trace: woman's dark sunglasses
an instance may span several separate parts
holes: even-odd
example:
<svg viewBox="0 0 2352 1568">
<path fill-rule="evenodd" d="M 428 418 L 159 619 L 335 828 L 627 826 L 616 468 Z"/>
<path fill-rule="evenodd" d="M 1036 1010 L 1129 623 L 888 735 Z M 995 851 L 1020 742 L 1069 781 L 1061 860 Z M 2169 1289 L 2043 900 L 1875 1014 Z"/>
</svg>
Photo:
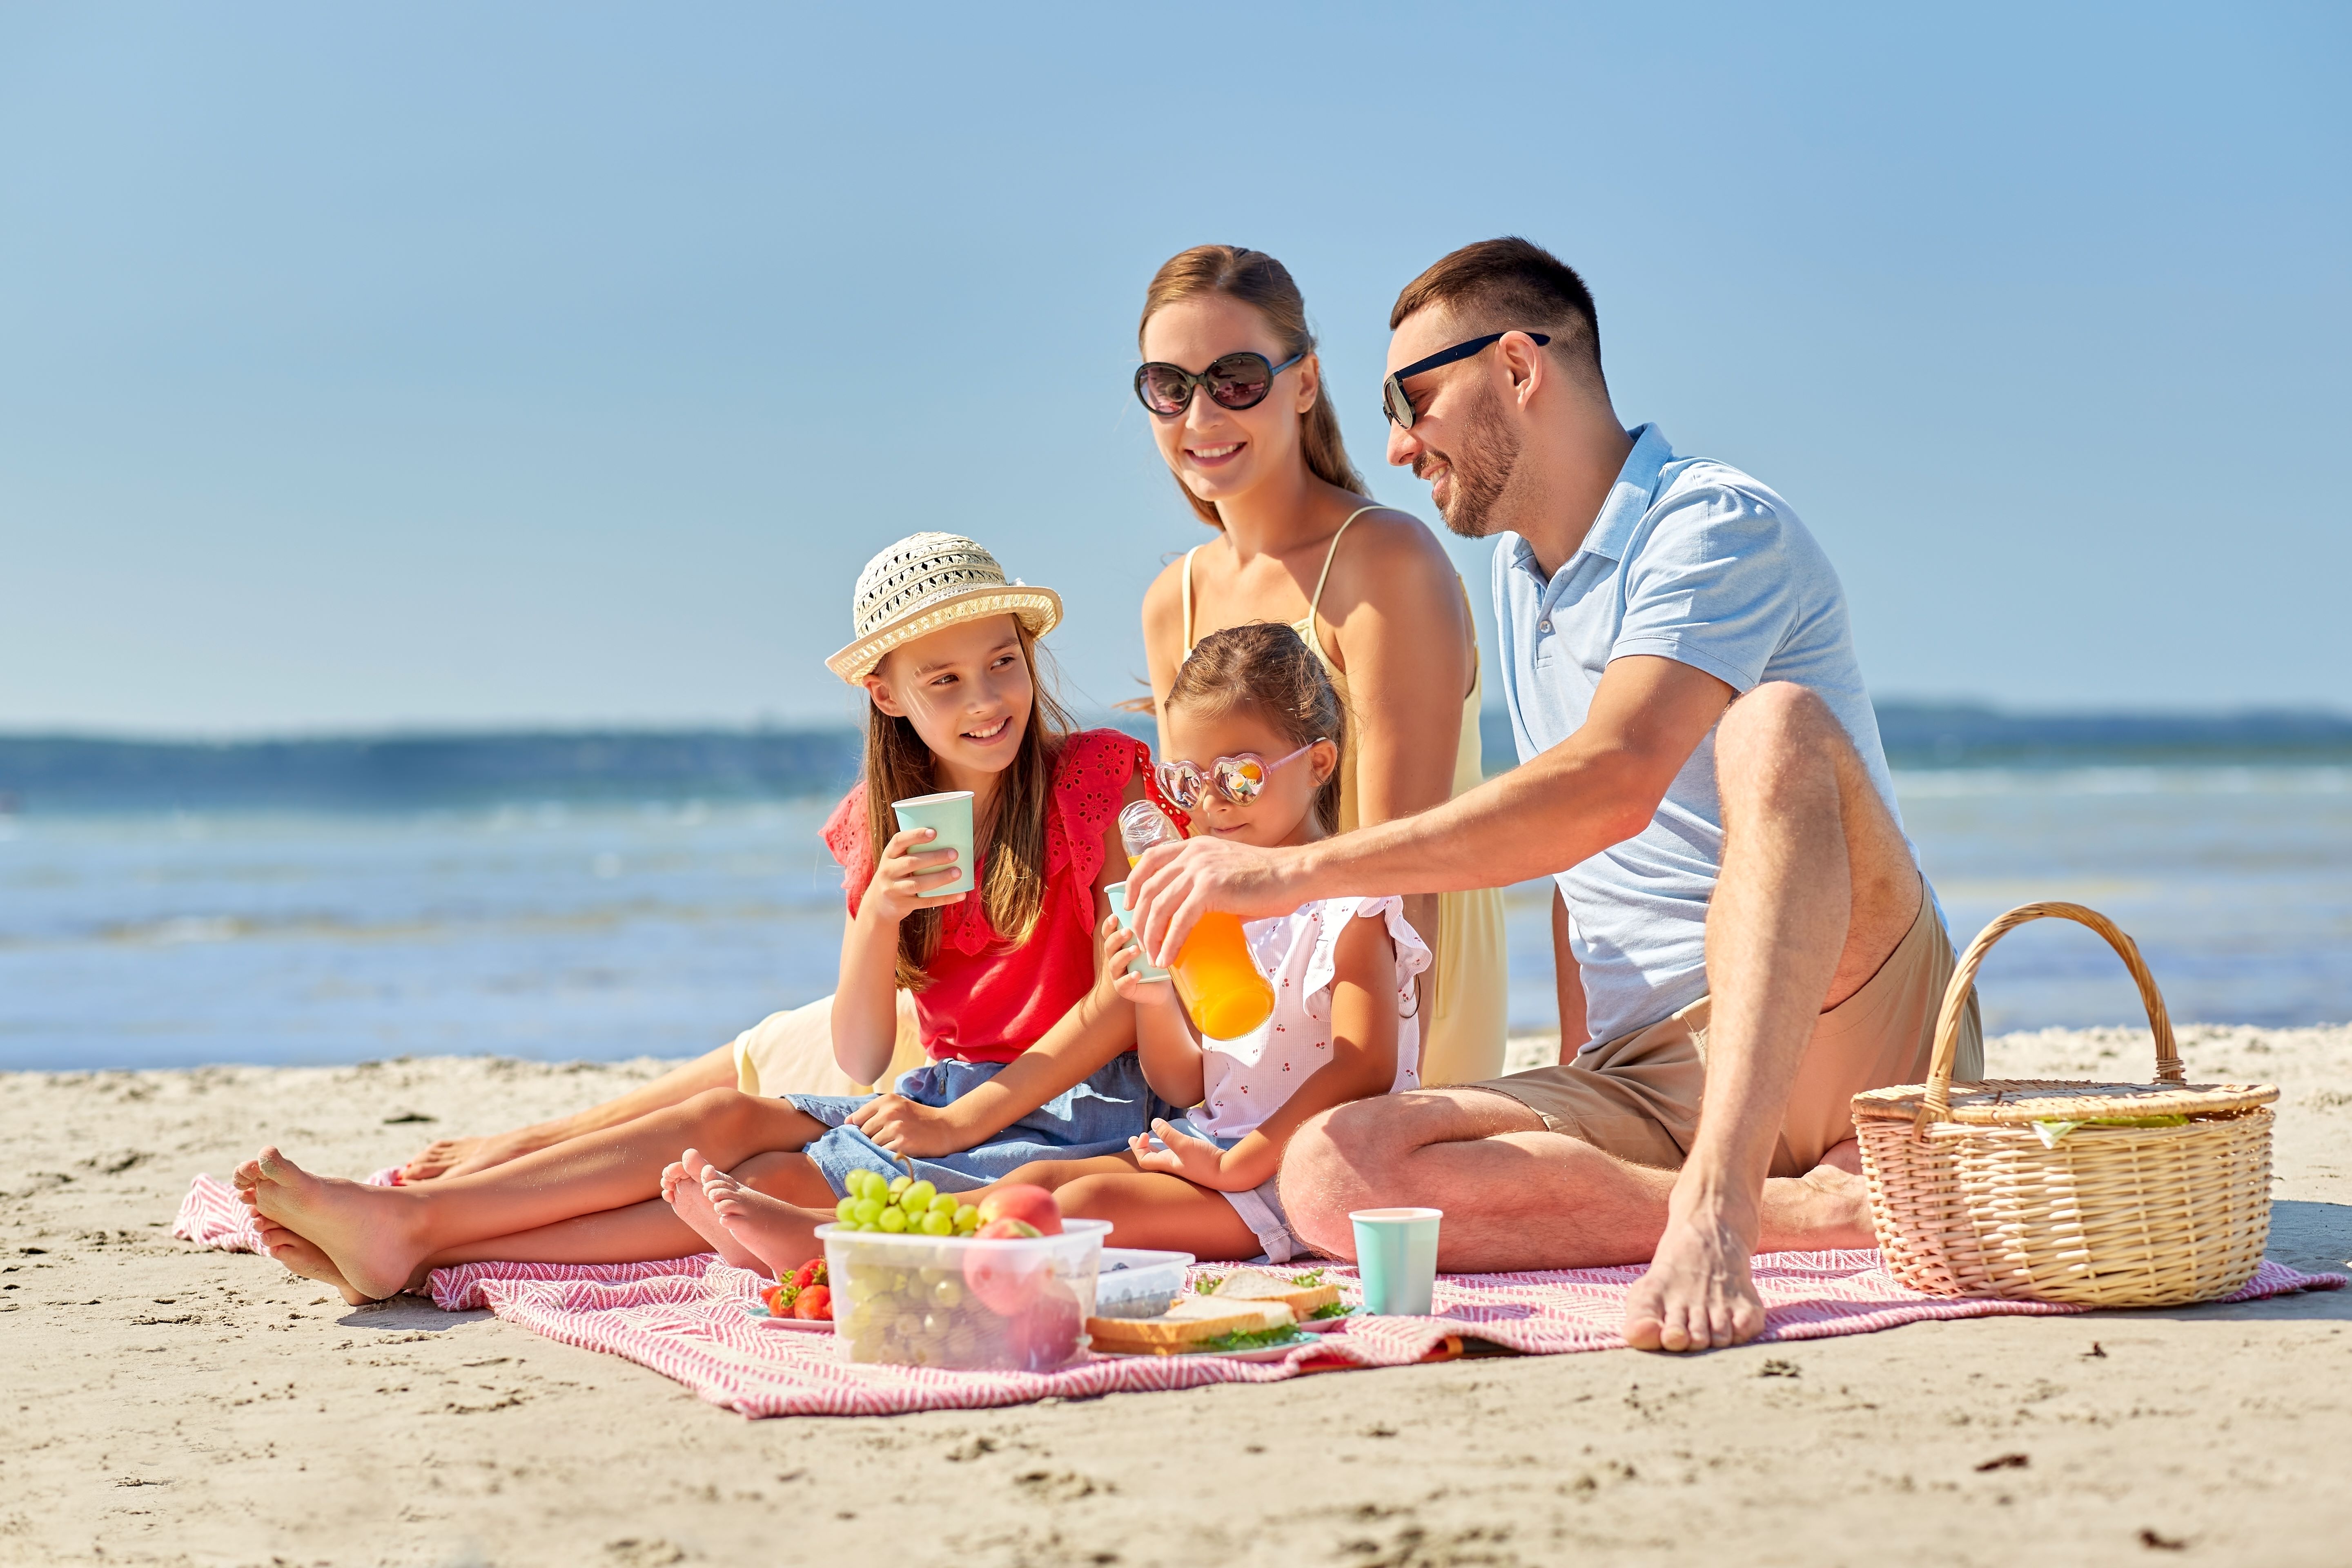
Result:
<svg viewBox="0 0 2352 1568">
<path fill-rule="evenodd" d="M 1304 360 L 1304 351 L 1276 365 L 1255 352 L 1240 352 L 1221 356 L 1197 375 L 1168 362 L 1147 362 L 1138 367 L 1133 384 L 1139 400 L 1156 416 L 1171 419 L 1187 412 L 1196 389 L 1205 387 L 1212 401 L 1221 407 L 1236 411 L 1253 408 L 1267 397 L 1276 376 Z"/>
<path fill-rule="evenodd" d="M 1506 331 L 1487 334 L 1461 342 L 1404 367 L 1387 377 L 1383 384 L 1384 409 L 1389 421 L 1410 430 L 1419 417 L 1402 384 L 1408 378 L 1471 357 L 1509 334 Z M 1530 332 L 1526 334 L 1539 348 L 1550 342 L 1547 334 Z"/>
</svg>

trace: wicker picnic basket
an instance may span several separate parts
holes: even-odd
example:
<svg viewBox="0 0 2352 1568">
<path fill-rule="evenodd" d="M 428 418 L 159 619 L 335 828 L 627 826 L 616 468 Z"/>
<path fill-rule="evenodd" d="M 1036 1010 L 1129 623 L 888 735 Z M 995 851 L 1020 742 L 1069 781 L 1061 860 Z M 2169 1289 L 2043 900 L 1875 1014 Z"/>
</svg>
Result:
<svg viewBox="0 0 2352 1568">
<path fill-rule="evenodd" d="M 1995 919 L 1968 948 L 1946 992 L 1937 1026 L 1928 1082 L 1863 1092 L 1852 1101 L 1875 1226 L 1888 1268 L 1904 1284 L 1936 1296 L 2017 1298 L 2109 1308 L 2184 1304 L 2227 1296 L 2259 1267 L 2268 1236 L 2273 1085 L 2187 1084 L 2164 1002 L 2133 941 L 2101 913 L 2068 902 L 2021 905 Z M 1995 1079 L 1955 1085 L 1951 1080 L 1961 1018 L 1979 965 L 1993 944 L 2013 928 L 2045 916 L 2077 921 L 2112 945 L 2137 984 L 2154 1036 L 2157 1072 L 2153 1085 Z"/>
</svg>

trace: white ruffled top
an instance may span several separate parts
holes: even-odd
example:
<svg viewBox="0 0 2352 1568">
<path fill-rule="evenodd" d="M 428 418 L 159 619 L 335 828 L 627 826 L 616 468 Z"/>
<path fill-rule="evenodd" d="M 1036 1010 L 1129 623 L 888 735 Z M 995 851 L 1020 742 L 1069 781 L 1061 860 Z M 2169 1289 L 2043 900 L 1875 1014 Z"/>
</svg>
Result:
<svg viewBox="0 0 2352 1568">
<path fill-rule="evenodd" d="M 1189 1118 L 1201 1131 L 1219 1138 L 1237 1138 L 1255 1129 L 1285 1103 L 1299 1084 L 1331 1059 L 1331 992 L 1336 977 L 1334 949 L 1352 919 L 1384 919 L 1395 949 L 1394 1000 L 1398 1019 L 1397 1074 L 1391 1093 L 1418 1088 L 1419 1035 L 1415 978 L 1432 963 L 1431 952 L 1402 915 L 1401 898 L 1339 898 L 1311 902 L 1286 916 L 1244 922 L 1244 934 L 1257 966 L 1274 986 L 1276 1003 L 1267 1021 L 1248 1035 L 1233 1040 L 1204 1039 L 1204 1099 Z"/>
</svg>

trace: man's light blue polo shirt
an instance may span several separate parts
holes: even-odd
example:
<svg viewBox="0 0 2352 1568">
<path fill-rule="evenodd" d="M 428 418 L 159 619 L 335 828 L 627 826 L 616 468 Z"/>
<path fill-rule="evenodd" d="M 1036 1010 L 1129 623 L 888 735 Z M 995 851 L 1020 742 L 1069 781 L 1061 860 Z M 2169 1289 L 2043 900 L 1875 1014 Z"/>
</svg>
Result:
<svg viewBox="0 0 2352 1568">
<path fill-rule="evenodd" d="M 1815 690 L 1843 725 L 1889 809 L 1899 814 L 1873 709 L 1855 658 L 1843 589 L 1824 552 L 1781 497 L 1743 472 L 1707 459 L 1676 457 L 1656 426 L 1645 424 L 1580 548 L 1548 582 L 1524 538 L 1502 533 L 1493 558 L 1499 662 L 1518 756 L 1524 763 L 1580 729 L 1608 663 L 1624 656 L 1664 656 L 1711 674 L 1743 694 L 1765 681 L 1790 680 Z M 1589 1045 L 1607 1042 L 1660 1021 L 1705 995 L 1705 919 L 1720 865 L 1723 834 L 1711 731 L 1676 776 L 1644 831 L 1559 874 L 1587 1002 Z"/>
</svg>

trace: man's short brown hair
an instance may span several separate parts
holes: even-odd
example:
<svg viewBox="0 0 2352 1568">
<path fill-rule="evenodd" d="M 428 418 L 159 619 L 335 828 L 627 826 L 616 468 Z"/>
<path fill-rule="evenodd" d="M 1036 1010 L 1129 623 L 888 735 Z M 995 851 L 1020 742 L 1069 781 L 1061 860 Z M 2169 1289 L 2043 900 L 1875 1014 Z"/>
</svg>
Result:
<svg viewBox="0 0 2352 1568">
<path fill-rule="evenodd" d="M 1578 273 L 1542 247 L 1522 237 L 1507 237 L 1467 245 L 1442 258 L 1403 289 L 1391 310 L 1391 331 L 1424 308 L 1440 307 L 1451 311 L 1469 335 L 1505 331 L 1544 331 L 1552 338 L 1548 350 L 1602 380 L 1596 311 L 1591 292 Z"/>
</svg>

